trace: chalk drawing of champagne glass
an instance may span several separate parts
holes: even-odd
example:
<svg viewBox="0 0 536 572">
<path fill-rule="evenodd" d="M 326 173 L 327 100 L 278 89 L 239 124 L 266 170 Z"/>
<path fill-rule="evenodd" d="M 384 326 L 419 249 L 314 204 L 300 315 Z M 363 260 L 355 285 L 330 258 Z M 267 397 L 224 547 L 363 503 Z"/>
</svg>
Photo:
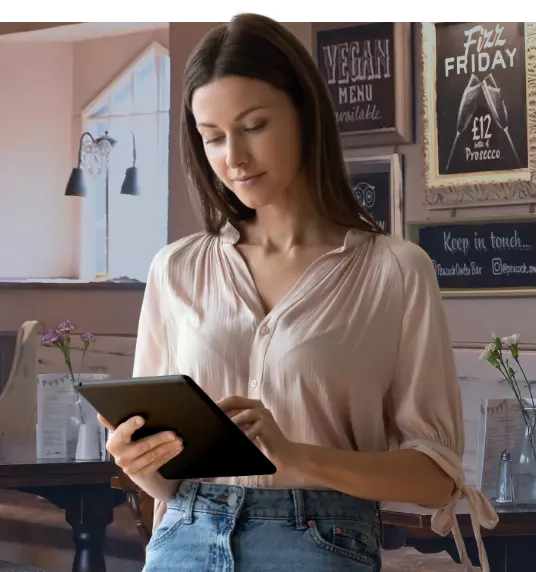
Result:
<svg viewBox="0 0 536 572">
<path fill-rule="evenodd" d="M 501 91 L 498 87 L 492 74 L 490 74 L 482 81 L 482 89 L 488 106 L 494 120 L 497 125 L 505 134 L 510 144 L 513 153 L 520 167 L 521 167 L 521 163 L 509 133 L 508 122 L 508 116 L 506 107 L 504 101 L 501 96 Z"/>
<path fill-rule="evenodd" d="M 481 87 L 481 82 L 473 73 L 462 95 L 458 111 L 457 122 L 456 130 L 457 128 L 456 136 L 450 151 L 446 167 L 446 171 L 448 171 L 457 144 L 460 136 L 467 128 L 476 109 L 478 102 L 478 97 Z"/>
</svg>

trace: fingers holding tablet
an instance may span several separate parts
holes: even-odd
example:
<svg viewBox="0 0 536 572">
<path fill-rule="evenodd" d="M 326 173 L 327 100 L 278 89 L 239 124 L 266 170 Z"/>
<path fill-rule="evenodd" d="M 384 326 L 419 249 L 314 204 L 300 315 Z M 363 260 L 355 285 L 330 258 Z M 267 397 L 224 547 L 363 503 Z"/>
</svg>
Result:
<svg viewBox="0 0 536 572">
<path fill-rule="evenodd" d="M 98 413 L 97 416 L 98 421 L 105 427 L 110 431 L 114 431 L 115 429 L 102 415 Z"/>
<path fill-rule="evenodd" d="M 162 433 L 141 440 L 135 443 L 131 444 L 131 448 L 123 462 L 123 470 L 128 476 L 145 478 L 153 474 L 163 465 L 182 452 L 183 448 L 181 440 L 172 434 Z"/>
<path fill-rule="evenodd" d="M 157 472 L 166 479 L 174 480 L 274 474 L 278 469 L 257 443 L 243 433 L 249 429 L 247 422 L 240 426 L 233 422 L 233 417 L 249 409 L 264 409 L 261 402 L 238 397 L 223 399 L 219 406 L 190 376 L 179 374 L 174 375 L 100 380 L 83 380 L 75 389 L 100 413 L 99 421 L 110 430 L 106 447 L 116 464 L 131 476 L 142 476 Z M 174 439 L 165 441 L 169 431 L 173 431 Z M 265 438 L 267 432 L 263 430 L 258 438 Z M 141 425 L 136 425 L 136 419 L 142 417 Z"/>
<path fill-rule="evenodd" d="M 114 432 L 117 436 L 117 441 L 126 444 L 131 442 L 133 434 L 143 426 L 145 422 L 143 418 L 139 416 L 133 416 L 128 419 L 122 423 L 119 424 L 117 428 Z"/>
<path fill-rule="evenodd" d="M 143 426 L 144 421 L 141 417 L 135 416 L 120 424 L 110 435 L 106 447 L 108 451 L 114 458 L 115 463 L 129 476 L 144 478 L 154 473 L 162 466 L 181 452 L 183 448 L 182 440 L 172 432 L 164 431 L 153 434 L 133 442 L 132 436 L 136 430 Z"/>
</svg>

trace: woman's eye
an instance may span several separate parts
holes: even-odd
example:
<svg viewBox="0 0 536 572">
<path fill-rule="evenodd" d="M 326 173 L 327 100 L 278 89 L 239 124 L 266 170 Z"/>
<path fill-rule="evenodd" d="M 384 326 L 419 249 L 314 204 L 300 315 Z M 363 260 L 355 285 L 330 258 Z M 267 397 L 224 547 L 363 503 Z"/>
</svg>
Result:
<svg viewBox="0 0 536 572">
<path fill-rule="evenodd" d="M 222 141 L 226 137 L 223 135 L 214 136 L 203 140 L 205 145 L 216 144 Z M 251 133 L 260 131 L 266 126 L 266 122 L 262 122 L 249 127 L 245 127 L 244 130 L 246 132 L 251 132 Z"/>
<path fill-rule="evenodd" d="M 245 129 L 247 132 L 252 132 L 259 131 L 265 127 L 266 123 L 261 123 Z"/>
</svg>

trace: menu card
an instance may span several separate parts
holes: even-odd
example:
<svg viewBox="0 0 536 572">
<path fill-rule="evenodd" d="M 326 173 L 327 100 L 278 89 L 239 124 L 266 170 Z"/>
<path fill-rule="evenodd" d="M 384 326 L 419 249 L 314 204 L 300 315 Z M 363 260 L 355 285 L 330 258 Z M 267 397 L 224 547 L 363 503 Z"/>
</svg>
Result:
<svg viewBox="0 0 536 572">
<path fill-rule="evenodd" d="M 36 455 L 38 459 L 64 459 L 68 458 L 67 443 L 67 431 L 69 415 L 72 415 L 77 397 L 76 391 L 68 374 L 49 373 L 51 374 L 38 374 L 37 387 L 37 394 Z M 100 444 L 101 456 L 103 460 L 107 457 L 105 447 L 107 435 L 105 429 L 98 421 L 95 409 L 84 398 L 80 397 L 85 422 L 93 429 Z M 109 378 L 107 374 L 85 373 L 87 374 L 75 374 L 76 379 L 85 380 L 97 379 L 102 380 Z"/>
<path fill-rule="evenodd" d="M 511 454 L 513 470 L 519 458 L 524 424 L 519 402 L 514 398 L 505 399 L 482 399 L 479 423 L 479 437 L 477 461 L 477 488 L 490 499 L 496 495 L 497 482 L 498 478 L 501 454 L 506 448 Z"/>
</svg>

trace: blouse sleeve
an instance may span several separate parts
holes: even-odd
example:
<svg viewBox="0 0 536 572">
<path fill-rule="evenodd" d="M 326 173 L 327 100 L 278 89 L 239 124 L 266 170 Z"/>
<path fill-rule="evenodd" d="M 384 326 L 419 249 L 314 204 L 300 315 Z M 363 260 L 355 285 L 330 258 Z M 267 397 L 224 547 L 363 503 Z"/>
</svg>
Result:
<svg viewBox="0 0 536 572">
<path fill-rule="evenodd" d="M 478 547 L 482 569 L 488 572 L 489 566 L 480 533 L 480 526 L 491 529 L 498 523 L 498 517 L 488 500 L 483 494 L 465 485 L 462 458 L 464 451 L 464 425 L 460 386 L 442 300 L 433 264 L 427 254 L 415 244 L 406 243 L 399 253 L 399 266 L 402 274 L 403 310 L 398 352 L 390 398 L 391 413 L 390 418 L 392 436 L 398 449 L 413 449 L 427 455 L 441 467 L 454 481 L 455 488 L 447 505 L 434 512 L 431 529 L 443 536 L 452 531 L 457 545 L 461 560 L 467 570 L 472 570 L 459 529 L 455 513 L 457 502 L 463 498 L 467 502 Z"/>
<path fill-rule="evenodd" d="M 133 369 L 133 377 L 169 375 L 169 361 L 168 342 L 164 301 L 163 279 L 164 275 L 163 252 L 159 252 L 152 260 L 148 274 L 139 317 Z"/>
</svg>

